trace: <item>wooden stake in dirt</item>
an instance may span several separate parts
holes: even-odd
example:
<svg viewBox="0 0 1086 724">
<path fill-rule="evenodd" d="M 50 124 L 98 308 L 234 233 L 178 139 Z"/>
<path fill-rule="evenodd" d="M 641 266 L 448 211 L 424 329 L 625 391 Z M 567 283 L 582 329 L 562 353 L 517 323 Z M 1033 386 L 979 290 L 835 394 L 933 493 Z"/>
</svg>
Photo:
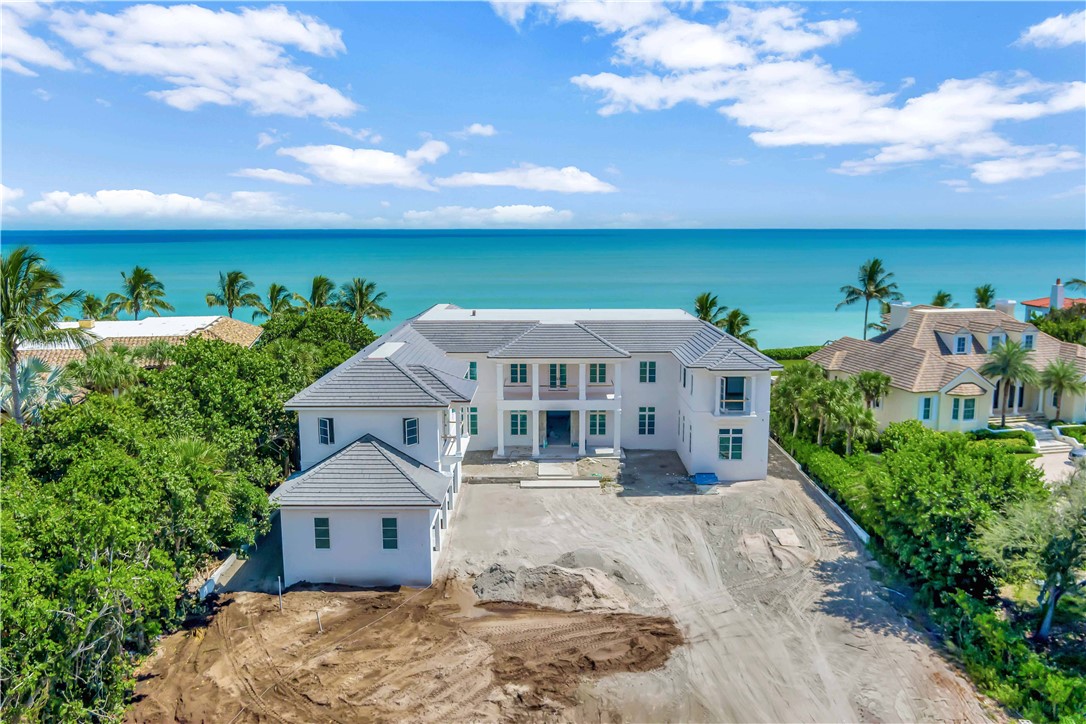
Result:
<svg viewBox="0 0 1086 724">
<path fill-rule="evenodd" d="M 323 628 L 320 617 L 319 611 L 316 611 L 316 616 L 320 633 L 324 633 Z"/>
<path fill-rule="evenodd" d="M 282 590 L 282 585 L 281 576 L 277 576 L 278 589 L 279 607 L 281 612 L 283 611 Z"/>
</svg>

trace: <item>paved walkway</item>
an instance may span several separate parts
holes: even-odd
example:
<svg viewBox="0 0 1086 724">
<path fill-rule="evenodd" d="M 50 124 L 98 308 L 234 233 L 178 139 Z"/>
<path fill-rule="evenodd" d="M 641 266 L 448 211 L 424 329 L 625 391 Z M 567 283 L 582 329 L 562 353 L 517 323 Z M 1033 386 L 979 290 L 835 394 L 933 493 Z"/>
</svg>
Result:
<svg viewBox="0 0 1086 724">
<path fill-rule="evenodd" d="M 1068 457 L 1066 452 L 1044 454 L 1038 458 L 1032 460 L 1033 464 L 1040 468 L 1044 474 L 1046 481 L 1050 483 L 1062 479 L 1072 472 L 1074 468 Z"/>
<path fill-rule="evenodd" d="M 252 549 L 248 558 L 243 559 L 239 557 L 232 567 L 223 574 L 215 591 L 222 592 L 250 591 L 254 592 L 275 593 L 278 588 L 277 577 L 282 576 L 282 544 L 280 518 L 278 511 L 273 514 L 271 531 L 260 539 Z"/>
</svg>

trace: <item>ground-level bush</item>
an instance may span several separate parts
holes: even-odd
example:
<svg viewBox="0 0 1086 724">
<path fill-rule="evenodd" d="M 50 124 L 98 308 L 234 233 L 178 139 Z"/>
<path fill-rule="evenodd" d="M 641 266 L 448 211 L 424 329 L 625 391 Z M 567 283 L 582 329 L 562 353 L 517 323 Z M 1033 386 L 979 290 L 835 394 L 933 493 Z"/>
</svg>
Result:
<svg viewBox="0 0 1086 724">
<path fill-rule="evenodd" d="M 983 430 L 978 430 L 967 433 L 971 439 L 978 440 L 1003 440 L 1016 439 L 1026 441 L 1031 448 L 1036 444 L 1035 436 L 1030 432 L 1026 430 L 1012 430 L 1003 431 Z"/>
<path fill-rule="evenodd" d="M 1071 437 L 1081 443 L 1086 444 L 1086 426 L 1082 425 L 1068 425 L 1060 428 L 1061 434 Z"/>
<path fill-rule="evenodd" d="M 774 348 L 761 350 L 763 354 L 777 361 L 781 361 L 802 360 L 822 348 L 823 345 L 808 345 L 786 348 Z"/>
</svg>

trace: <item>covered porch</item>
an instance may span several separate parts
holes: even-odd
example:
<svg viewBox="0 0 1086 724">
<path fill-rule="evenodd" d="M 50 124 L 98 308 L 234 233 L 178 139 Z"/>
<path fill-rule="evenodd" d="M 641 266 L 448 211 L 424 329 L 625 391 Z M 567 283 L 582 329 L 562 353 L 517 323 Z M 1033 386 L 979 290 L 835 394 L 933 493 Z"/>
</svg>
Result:
<svg viewBox="0 0 1086 724">
<path fill-rule="evenodd" d="M 545 458 L 574 459 L 581 457 L 619 457 L 621 453 L 621 435 L 622 413 L 620 409 L 589 409 L 587 405 L 574 409 L 499 409 L 497 413 L 497 445 L 494 454 L 495 458 L 510 459 L 520 456 L 535 459 Z"/>
</svg>

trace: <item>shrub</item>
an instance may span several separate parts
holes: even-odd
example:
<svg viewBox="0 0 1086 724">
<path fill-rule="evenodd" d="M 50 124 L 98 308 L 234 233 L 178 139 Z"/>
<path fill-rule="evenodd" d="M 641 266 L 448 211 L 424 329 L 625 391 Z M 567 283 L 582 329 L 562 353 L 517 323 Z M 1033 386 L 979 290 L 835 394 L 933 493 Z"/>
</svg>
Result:
<svg viewBox="0 0 1086 724">
<path fill-rule="evenodd" d="M 1000 440 L 1015 439 L 1024 440 L 1031 447 L 1036 444 L 1035 436 L 1027 430 L 1011 429 L 1004 431 L 982 430 L 984 429 L 966 433 L 972 440 Z"/>
<path fill-rule="evenodd" d="M 1061 434 L 1071 437 L 1081 443 L 1086 444 L 1086 426 L 1082 425 L 1075 425 L 1073 426 L 1069 426 L 1061 427 Z"/>
<path fill-rule="evenodd" d="M 786 348 L 774 348 L 761 350 L 762 353 L 776 361 L 802 360 L 822 348 L 823 345 L 809 345 Z"/>
</svg>

